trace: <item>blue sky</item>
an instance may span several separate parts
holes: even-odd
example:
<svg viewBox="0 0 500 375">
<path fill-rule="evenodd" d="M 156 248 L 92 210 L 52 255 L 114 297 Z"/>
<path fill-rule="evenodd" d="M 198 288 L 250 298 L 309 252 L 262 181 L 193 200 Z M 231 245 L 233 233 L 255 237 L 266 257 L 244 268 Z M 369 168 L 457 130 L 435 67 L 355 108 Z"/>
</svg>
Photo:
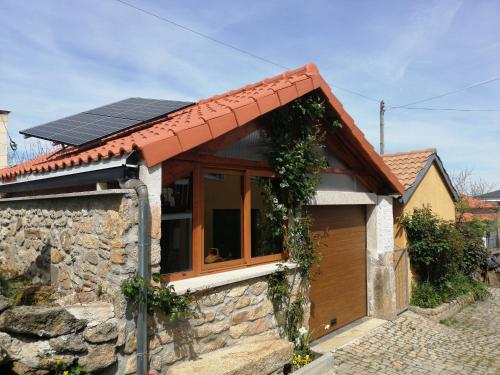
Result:
<svg viewBox="0 0 500 375">
<path fill-rule="evenodd" d="M 209 35 L 290 67 L 296 67 L 314 61 L 341 101 L 371 142 L 378 147 L 378 104 L 335 88 L 335 84 L 384 100 L 388 108 L 432 96 L 500 75 L 500 0 L 349 1 L 182 1 L 127 0 L 132 3 Z M 280 73 L 282 69 L 213 43 L 110 0 L 0 0 L 0 109 L 11 110 L 9 129 L 21 146 L 26 144 L 18 134 L 19 130 L 131 96 L 186 100 L 197 100 Z M 500 186 L 500 112 L 455 112 L 394 109 L 386 113 L 386 152 L 436 147 L 449 172 L 471 167 L 475 174 Z M 418 105 L 423 107 L 500 109 L 500 80 L 492 83 Z"/>
</svg>

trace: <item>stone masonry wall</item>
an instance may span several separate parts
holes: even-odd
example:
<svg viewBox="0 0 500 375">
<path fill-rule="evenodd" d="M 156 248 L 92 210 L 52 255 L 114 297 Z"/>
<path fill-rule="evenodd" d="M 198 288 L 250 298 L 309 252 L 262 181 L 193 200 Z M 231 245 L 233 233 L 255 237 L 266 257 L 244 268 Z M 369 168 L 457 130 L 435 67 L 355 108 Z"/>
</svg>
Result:
<svg viewBox="0 0 500 375">
<path fill-rule="evenodd" d="M 236 344 L 240 338 L 273 332 L 277 334 L 277 323 L 272 304 L 267 295 L 267 282 L 264 277 L 250 280 L 213 289 L 198 293 L 192 307 L 196 313 L 197 317 L 172 323 L 161 313 L 157 313 L 150 317 L 149 346 L 150 368 L 162 374 L 172 365 L 179 361 L 197 358 L 200 354 Z M 125 344 L 124 353 L 132 353 L 135 348 L 135 331 L 130 331 Z M 135 356 L 129 359 L 133 364 L 124 364 L 123 373 L 127 374 L 135 368 Z"/>
<path fill-rule="evenodd" d="M 44 283 L 56 286 L 62 297 L 53 304 L 61 316 L 67 316 L 65 310 L 74 315 L 75 303 L 90 312 L 76 317 L 87 321 L 68 333 L 58 333 L 53 337 L 39 337 L 33 341 L 38 332 L 32 332 L 29 341 L 23 339 L 24 335 L 5 328 L 17 316 L 25 314 L 24 306 L 8 308 L 0 317 L 0 351 L 8 351 L 18 373 L 46 373 L 49 364 L 44 356 L 48 352 L 52 359 L 59 357 L 67 362 L 77 357 L 97 373 L 116 374 L 133 374 L 136 368 L 135 347 L 136 343 L 135 306 L 126 302 L 120 290 L 121 283 L 136 272 L 138 230 L 136 193 L 127 190 L 119 193 L 105 192 L 80 193 L 42 199 L 27 198 L 0 202 L 0 270 L 13 276 L 22 276 L 35 283 Z M 268 333 L 278 334 L 277 321 L 273 306 L 267 295 L 267 284 L 265 276 L 199 292 L 192 307 L 197 314 L 195 318 L 172 322 L 160 311 L 149 316 L 149 355 L 150 369 L 161 373 L 177 362 L 197 358 L 200 354 L 235 344 L 244 337 Z M 89 323 L 96 304 L 108 304 L 109 313 L 97 323 Z M 159 253 L 159 236 L 152 234 L 152 254 Z M 39 313 L 35 305 L 33 315 L 56 314 L 42 306 Z M 152 256 L 152 269 L 157 268 L 159 257 Z M 77 347 L 70 350 L 65 350 L 65 345 Z"/>
<path fill-rule="evenodd" d="M 116 290 L 124 279 L 135 273 L 136 267 L 138 230 L 136 197 L 134 191 L 123 191 L 117 194 L 78 193 L 46 199 L 23 199 L 0 202 L 0 271 L 11 276 L 21 276 L 35 283 L 53 284 L 64 294 L 72 294 L 79 293 L 87 299 L 98 290 L 106 293 L 107 287 Z"/>
</svg>

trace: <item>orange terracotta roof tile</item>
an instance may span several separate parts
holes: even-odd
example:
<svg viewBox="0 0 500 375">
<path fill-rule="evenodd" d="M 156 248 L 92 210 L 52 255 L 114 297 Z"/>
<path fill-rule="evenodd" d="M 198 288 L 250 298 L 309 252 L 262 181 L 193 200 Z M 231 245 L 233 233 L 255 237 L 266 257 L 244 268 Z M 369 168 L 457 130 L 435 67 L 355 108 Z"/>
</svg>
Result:
<svg viewBox="0 0 500 375">
<path fill-rule="evenodd" d="M 314 64 L 308 64 L 297 69 L 285 72 L 279 75 L 226 93 L 202 100 L 190 106 L 169 114 L 162 119 L 152 123 L 127 130 L 102 139 L 101 143 L 90 149 L 80 149 L 72 147 L 46 154 L 32 160 L 0 170 L 0 176 L 3 181 L 15 180 L 15 176 L 45 172 L 107 159 L 129 153 L 134 150 L 138 150 L 148 166 L 152 166 L 181 153 L 189 150 L 247 123 L 316 89 L 321 90 L 352 137 L 355 144 L 364 154 L 378 172 L 386 178 L 393 192 L 403 193 L 403 187 L 361 132 L 336 98 Z"/>
<path fill-rule="evenodd" d="M 464 195 L 462 198 L 466 203 L 469 209 L 470 208 L 499 208 L 498 205 L 497 205 L 492 202 L 482 200 L 469 196 Z"/>
<path fill-rule="evenodd" d="M 423 169 L 430 157 L 436 154 L 436 149 L 425 149 L 423 150 L 418 150 L 407 152 L 401 152 L 382 155 L 383 160 L 397 177 L 407 191 L 414 183 L 420 171 Z"/>
</svg>

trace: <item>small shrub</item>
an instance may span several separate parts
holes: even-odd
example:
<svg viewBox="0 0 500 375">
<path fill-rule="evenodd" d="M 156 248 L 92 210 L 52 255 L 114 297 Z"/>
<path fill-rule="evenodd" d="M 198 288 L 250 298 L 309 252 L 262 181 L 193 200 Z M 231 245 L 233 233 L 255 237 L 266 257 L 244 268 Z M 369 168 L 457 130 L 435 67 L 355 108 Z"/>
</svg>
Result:
<svg viewBox="0 0 500 375">
<path fill-rule="evenodd" d="M 425 207 L 420 209 L 415 209 L 411 216 L 406 215 L 402 218 L 401 222 L 407 233 L 409 244 L 409 253 L 412 264 L 415 268 L 417 275 L 420 280 L 432 283 L 438 283 L 458 270 L 463 253 L 463 242 L 460 234 L 453 223 L 442 220 L 435 215 L 429 207 Z"/>
<path fill-rule="evenodd" d="M 412 290 L 411 303 L 413 305 L 424 308 L 434 308 L 442 303 L 441 297 L 432 284 L 428 282 L 424 282 L 422 283 L 417 283 Z"/>
<path fill-rule="evenodd" d="M 488 224 L 475 220 L 471 222 L 457 222 L 456 225 L 457 229 L 461 236 L 463 241 L 463 256 L 460 263 L 460 271 L 466 275 L 466 276 L 473 277 L 482 269 L 486 268 L 488 256 L 488 252 L 483 243 L 483 235 L 487 230 Z"/>
<path fill-rule="evenodd" d="M 425 308 L 432 308 L 444 303 L 450 302 L 461 296 L 469 293 L 473 293 L 476 300 L 483 300 L 487 298 L 491 295 L 486 285 L 480 282 L 473 280 L 462 274 L 456 273 L 446 280 L 439 284 L 432 284 L 428 282 L 417 283 L 412 292 L 411 302 L 413 305 Z"/>
</svg>

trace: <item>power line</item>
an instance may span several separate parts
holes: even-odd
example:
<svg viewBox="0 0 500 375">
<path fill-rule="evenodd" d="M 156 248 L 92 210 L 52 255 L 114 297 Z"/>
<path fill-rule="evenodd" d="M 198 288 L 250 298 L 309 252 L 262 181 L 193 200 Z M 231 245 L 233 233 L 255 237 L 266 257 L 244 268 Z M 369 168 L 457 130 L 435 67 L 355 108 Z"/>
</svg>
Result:
<svg viewBox="0 0 500 375">
<path fill-rule="evenodd" d="M 332 86 L 344 91 L 348 92 L 355 95 L 359 96 L 365 99 L 379 103 L 380 101 L 380 100 L 370 97 L 358 92 L 342 87 L 335 84 L 332 84 Z"/>
<path fill-rule="evenodd" d="M 452 91 L 446 92 L 442 94 L 419 100 L 409 103 L 403 105 L 395 106 L 390 107 L 388 110 L 402 108 L 432 100 L 460 92 L 471 88 L 487 84 L 495 81 L 500 80 L 500 76 L 497 76 L 492 78 L 472 84 Z"/>
<path fill-rule="evenodd" d="M 289 70 L 291 69 L 286 66 L 255 54 L 251 52 L 238 47 L 215 38 L 186 26 L 157 14 L 147 10 L 134 5 L 123 0 L 113 0 L 115 1 L 129 7 L 165 22 L 201 37 L 226 47 L 247 55 L 254 58 L 275 66 Z"/>
<path fill-rule="evenodd" d="M 283 69 L 290 70 L 291 68 L 279 63 L 256 54 L 252 52 L 238 47 L 229 43 L 220 40 L 203 33 L 165 17 L 135 5 L 123 0 L 114 0 L 114 1 L 131 8 L 162 21 L 172 25 L 218 44 L 259 60 Z M 379 103 L 379 100 L 350 89 L 336 85 L 331 85 L 339 89 L 350 93 L 371 101 Z"/>
<path fill-rule="evenodd" d="M 474 109 L 444 108 L 438 108 L 418 107 L 402 107 L 402 109 L 416 110 L 437 111 L 452 111 L 473 112 L 500 112 L 500 109 Z"/>
</svg>

